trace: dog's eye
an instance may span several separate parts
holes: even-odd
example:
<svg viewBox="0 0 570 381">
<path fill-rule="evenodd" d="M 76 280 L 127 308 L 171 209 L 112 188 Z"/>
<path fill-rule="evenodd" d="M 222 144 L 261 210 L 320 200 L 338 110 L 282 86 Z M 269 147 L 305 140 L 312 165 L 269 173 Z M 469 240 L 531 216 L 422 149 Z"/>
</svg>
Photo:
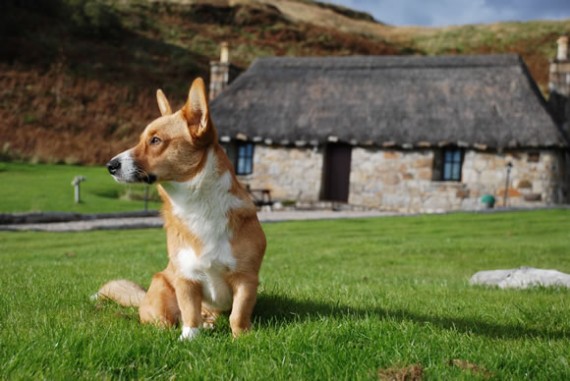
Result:
<svg viewBox="0 0 570 381">
<path fill-rule="evenodd" d="M 150 145 L 156 145 L 160 143 L 161 143 L 162 140 L 158 137 L 157 136 L 153 136 L 150 140 Z"/>
</svg>

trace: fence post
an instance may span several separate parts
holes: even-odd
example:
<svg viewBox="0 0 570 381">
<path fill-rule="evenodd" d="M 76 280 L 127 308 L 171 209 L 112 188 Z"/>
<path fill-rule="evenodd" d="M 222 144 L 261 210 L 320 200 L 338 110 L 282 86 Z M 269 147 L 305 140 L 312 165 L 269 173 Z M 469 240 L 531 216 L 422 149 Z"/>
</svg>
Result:
<svg viewBox="0 0 570 381">
<path fill-rule="evenodd" d="M 513 166 L 514 165 L 510 162 L 508 162 L 506 166 L 506 177 L 505 192 L 503 202 L 503 206 L 506 207 L 507 207 L 508 195 L 509 191 L 510 179 L 510 173 Z"/>
<path fill-rule="evenodd" d="M 80 183 L 87 180 L 84 176 L 76 176 L 73 180 L 71 184 L 74 188 L 74 199 L 75 203 L 79 203 L 81 202 L 80 195 Z"/>
</svg>

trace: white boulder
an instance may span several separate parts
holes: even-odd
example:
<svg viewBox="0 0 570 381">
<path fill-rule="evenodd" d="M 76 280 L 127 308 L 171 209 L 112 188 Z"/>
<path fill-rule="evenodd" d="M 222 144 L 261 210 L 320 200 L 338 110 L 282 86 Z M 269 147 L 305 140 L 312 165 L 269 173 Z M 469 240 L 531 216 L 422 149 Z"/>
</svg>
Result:
<svg viewBox="0 0 570 381">
<path fill-rule="evenodd" d="M 566 287 L 570 288 L 570 275 L 556 270 L 551 270 L 539 269 L 528 267 L 522 267 L 517 269 L 480 271 L 473 275 L 470 280 L 470 285 L 482 285 L 497 286 L 500 288 L 525 288 L 538 286 L 547 287 Z"/>
</svg>

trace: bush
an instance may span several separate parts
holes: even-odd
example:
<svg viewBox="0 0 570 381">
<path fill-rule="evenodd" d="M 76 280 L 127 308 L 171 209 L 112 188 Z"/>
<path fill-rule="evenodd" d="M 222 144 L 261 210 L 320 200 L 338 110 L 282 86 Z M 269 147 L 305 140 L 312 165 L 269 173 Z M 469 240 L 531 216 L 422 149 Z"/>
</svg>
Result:
<svg viewBox="0 0 570 381">
<path fill-rule="evenodd" d="M 121 28 L 121 24 L 119 19 L 114 10 L 104 3 L 97 0 L 66 0 L 69 14 L 69 18 L 77 32 L 87 35 L 101 37 L 114 37 Z"/>
</svg>

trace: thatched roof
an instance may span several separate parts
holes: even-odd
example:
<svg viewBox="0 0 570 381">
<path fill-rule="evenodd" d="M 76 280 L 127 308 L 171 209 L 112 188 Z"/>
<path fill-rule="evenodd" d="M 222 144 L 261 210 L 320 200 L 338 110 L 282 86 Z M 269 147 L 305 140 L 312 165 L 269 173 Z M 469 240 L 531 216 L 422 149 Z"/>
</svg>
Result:
<svg viewBox="0 0 570 381">
<path fill-rule="evenodd" d="M 450 56 L 428 57 L 410 56 L 299 58 L 270 58 L 258 59 L 217 98 L 212 102 L 211 113 L 221 137 L 238 138 L 277 144 L 319 144 L 329 141 L 337 141 L 360 145 L 412 148 L 453 144 L 478 148 L 552 147 L 568 145 L 547 110 L 545 102 L 520 57 L 516 55 L 482 55 L 478 56 Z"/>
</svg>

